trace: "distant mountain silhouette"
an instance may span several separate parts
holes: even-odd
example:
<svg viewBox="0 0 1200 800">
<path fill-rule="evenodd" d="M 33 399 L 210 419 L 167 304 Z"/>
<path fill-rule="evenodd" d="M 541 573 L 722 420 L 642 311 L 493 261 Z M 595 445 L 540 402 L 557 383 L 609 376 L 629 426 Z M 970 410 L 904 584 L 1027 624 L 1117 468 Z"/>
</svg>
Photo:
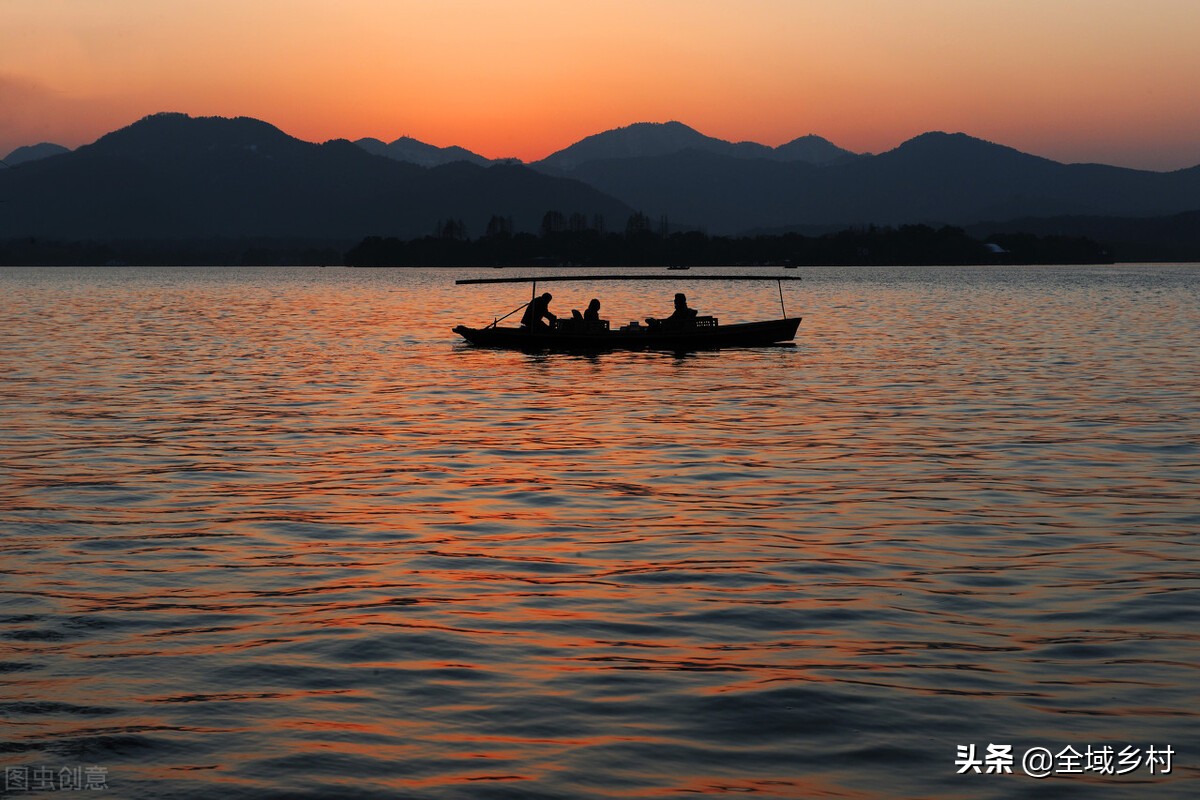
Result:
<svg viewBox="0 0 1200 800">
<path fill-rule="evenodd" d="M 438 148 L 412 140 L 308 143 L 259 120 L 156 114 L 68 153 L 43 145 L 15 150 L 59 153 L 0 169 L 0 236 L 89 240 L 266 237 L 351 242 L 370 236 L 417 237 L 432 233 L 442 221 L 453 220 L 459 235 L 479 236 L 497 216 L 514 232 L 538 230 L 547 211 L 606 218 L 609 230 L 621 229 L 634 209 L 656 223 L 665 215 L 672 229 L 699 227 L 712 234 L 835 230 L 848 226 L 926 224 L 937 226 L 1050 217 L 1125 218 L 1168 216 L 1200 210 L 1200 166 L 1163 174 L 1094 164 L 1062 164 L 958 133 L 925 133 L 879 155 L 854 155 L 812 135 L 775 148 L 749 142 L 730 143 L 704 135 L 680 123 L 639 124 L 589 137 L 531 166 L 510 162 L 477 163 L 461 148 Z M 1144 244 L 1155 236 L 1190 247 L 1187 235 L 1176 233 L 1183 222 L 1131 229 L 1129 241 Z M 1094 226 L 1078 228 L 1082 234 L 1104 242 Z M 421 160 L 449 159 L 435 166 L 419 166 Z"/>
<path fill-rule="evenodd" d="M 39 144 L 19 147 L 3 158 L 4 162 L 12 166 L 70 152 L 68 148 L 52 143 L 44 142 Z"/>
<path fill-rule="evenodd" d="M 460 161 L 465 161 L 483 166 L 493 163 L 488 159 L 458 146 L 440 147 L 424 143 L 410 137 L 402 137 L 390 143 L 373 138 L 358 139 L 354 143 L 368 152 L 403 162 L 429 167 Z"/>
<path fill-rule="evenodd" d="M 839 147 L 820 136 L 810 134 L 774 148 L 774 159 L 782 161 L 797 161 L 820 165 L 843 163 L 856 159 L 861 155 Z"/>
<path fill-rule="evenodd" d="M 85 239 L 177 239 L 207 237 L 296 237 L 353 241 L 367 235 L 418 236 L 433 232 L 440 219 L 461 219 L 469 234 L 479 235 L 493 215 L 512 218 L 515 230 L 536 230 L 547 210 L 607 216 L 614 224 L 623 224 L 631 209 L 579 181 L 547 176 L 521 165 L 502 164 L 486 168 L 461 161 L 428 169 L 375 156 L 344 139 L 317 145 L 295 139 L 267 123 L 247 118 L 194 118 L 181 114 L 156 114 L 64 155 L 0 170 L 0 196 L 9 200 L 0 219 L 0 237 L 51 237 Z"/>
<path fill-rule="evenodd" d="M 1200 207 L 1200 167 L 1168 173 L 1159 173 L 1092 164 L 1063 164 L 961 134 L 933 132 L 913 138 L 891 151 L 831 170 L 826 179 L 829 221 L 840 215 L 843 221 L 877 220 L 881 222 L 936 221 L 963 225 L 980 220 L 1071 214 L 1135 216 L 1167 215 Z"/>
<path fill-rule="evenodd" d="M 734 143 L 707 136 L 679 122 L 673 121 L 664 123 L 639 123 L 590 136 L 533 164 L 537 168 L 555 174 L 569 174 L 584 164 L 614 159 L 645 158 L 671 155 L 690 150 L 744 159 L 764 159 L 774 161 L 798 161 L 817 164 L 837 163 L 852 160 L 856 155 L 814 135 L 805 136 L 776 148 L 752 142 Z"/>
<path fill-rule="evenodd" d="M 1091 164 L 1066 165 L 960 134 L 932 133 L 920 135 L 887 152 L 821 167 L 801 162 L 775 162 L 762 158 L 745 158 L 694 148 L 658 155 L 582 160 L 567 172 L 655 218 L 667 214 L 674 224 L 703 227 L 716 234 L 752 230 L 876 224 L 964 224 L 1029 216 L 1082 215 L 1143 216 L 1172 214 L 1200 207 L 1200 167 L 1169 173 L 1158 173 Z"/>
</svg>

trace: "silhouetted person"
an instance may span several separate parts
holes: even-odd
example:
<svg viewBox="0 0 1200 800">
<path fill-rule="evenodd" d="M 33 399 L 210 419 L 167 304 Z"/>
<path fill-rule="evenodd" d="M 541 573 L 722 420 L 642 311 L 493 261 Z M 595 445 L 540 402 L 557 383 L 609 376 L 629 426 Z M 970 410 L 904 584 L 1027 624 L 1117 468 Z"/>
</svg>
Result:
<svg viewBox="0 0 1200 800">
<path fill-rule="evenodd" d="M 572 327 L 586 330 L 600 327 L 601 320 L 599 315 L 600 307 L 600 300 L 593 298 L 589 303 L 585 311 L 581 313 L 578 309 L 572 309 Z"/>
<path fill-rule="evenodd" d="M 548 307 L 552 297 L 551 293 L 547 292 L 539 297 L 533 299 L 527 306 L 521 321 L 521 325 L 532 331 L 544 331 L 549 330 L 550 324 L 557 319 L 556 315 L 549 311 Z"/>
<path fill-rule="evenodd" d="M 648 318 L 647 322 L 653 327 L 658 326 L 676 328 L 695 327 L 698 311 L 688 307 L 685 294 L 677 292 L 674 297 L 674 311 L 671 316 L 663 320 Z"/>
</svg>

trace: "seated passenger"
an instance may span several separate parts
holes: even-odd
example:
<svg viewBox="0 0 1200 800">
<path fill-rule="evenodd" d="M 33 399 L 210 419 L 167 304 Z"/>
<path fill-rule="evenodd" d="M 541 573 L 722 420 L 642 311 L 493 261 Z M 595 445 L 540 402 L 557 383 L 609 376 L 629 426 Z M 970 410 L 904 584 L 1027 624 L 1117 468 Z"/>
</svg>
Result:
<svg viewBox="0 0 1200 800">
<path fill-rule="evenodd" d="M 572 326 L 581 329 L 589 328 L 593 329 L 599 326 L 601 322 L 599 314 L 600 306 L 600 301 L 593 298 L 589 303 L 585 311 L 581 313 L 578 309 L 572 309 Z"/>
<path fill-rule="evenodd" d="M 697 310 L 688 307 L 685 294 L 676 292 L 674 299 L 674 311 L 671 316 L 663 320 L 658 320 L 654 318 L 648 318 L 647 321 L 651 327 L 661 327 L 677 328 L 692 327 L 696 326 Z"/>
</svg>

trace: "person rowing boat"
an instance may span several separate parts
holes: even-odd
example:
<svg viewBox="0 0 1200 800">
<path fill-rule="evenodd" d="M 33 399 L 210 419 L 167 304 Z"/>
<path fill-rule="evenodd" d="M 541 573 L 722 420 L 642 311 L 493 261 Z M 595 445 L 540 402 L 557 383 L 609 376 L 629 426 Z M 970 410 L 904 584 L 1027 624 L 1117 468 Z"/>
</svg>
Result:
<svg viewBox="0 0 1200 800">
<path fill-rule="evenodd" d="M 552 299 L 552 293 L 546 292 L 530 301 L 521 320 L 521 326 L 531 331 L 549 331 L 557 318 L 548 308 L 549 304 Z"/>
</svg>

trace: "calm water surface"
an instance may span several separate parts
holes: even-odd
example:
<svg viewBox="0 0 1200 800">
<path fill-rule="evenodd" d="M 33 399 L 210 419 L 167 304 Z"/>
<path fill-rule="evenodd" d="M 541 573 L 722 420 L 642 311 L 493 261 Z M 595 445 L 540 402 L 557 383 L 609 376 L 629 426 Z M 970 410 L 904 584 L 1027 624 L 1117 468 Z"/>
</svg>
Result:
<svg viewBox="0 0 1200 800">
<path fill-rule="evenodd" d="M 1200 796 L 1200 580 L 1200 267 L 1118 266 L 1092 268 L 810 269 L 785 292 L 790 312 L 805 315 L 796 347 L 695 354 L 532 355 L 471 349 L 449 332 L 455 323 L 489 321 L 525 300 L 527 286 L 454 287 L 453 278 L 513 274 L 484 271 L 300 269 L 0 269 L 0 765 L 10 771 L 101 766 L 111 798 L 675 798 L 740 794 L 763 798 L 1179 798 Z M 1173 747 L 1171 773 L 1025 775 L 1019 758 L 1028 748 Z M 669 313 L 673 284 L 553 285 L 560 314 L 599 293 L 613 322 Z M 692 305 L 730 322 L 778 314 L 776 286 L 701 282 L 687 288 Z M 1014 774 L 957 774 L 958 745 L 1012 744 Z"/>
</svg>

